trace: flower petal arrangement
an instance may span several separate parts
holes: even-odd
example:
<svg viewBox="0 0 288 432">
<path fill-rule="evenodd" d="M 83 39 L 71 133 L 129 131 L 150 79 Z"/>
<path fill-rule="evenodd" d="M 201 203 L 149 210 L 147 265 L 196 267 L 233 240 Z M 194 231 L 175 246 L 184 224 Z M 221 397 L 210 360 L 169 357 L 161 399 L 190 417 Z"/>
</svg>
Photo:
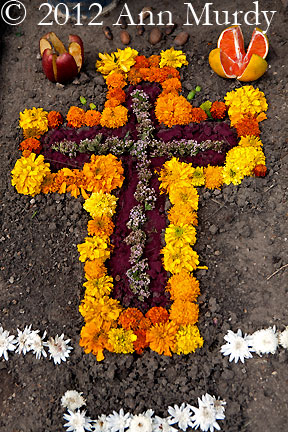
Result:
<svg viewBox="0 0 288 432">
<path fill-rule="evenodd" d="M 12 171 L 12 184 L 19 193 L 33 196 L 39 193 L 69 193 L 76 198 L 81 195 L 84 199 L 83 207 L 91 217 L 88 223 L 88 235 L 78 247 L 80 261 L 84 263 L 85 293 L 79 308 L 85 323 L 81 330 L 80 343 L 86 353 L 92 352 L 99 362 L 104 359 L 104 350 L 116 353 L 141 353 L 147 348 L 168 356 L 193 353 L 204 344 L 197 325 L 200 310 L 196 300 L 200 293 L 199 283 L 193 273 L 200 267 L 201 259 L 193 248 L 196 242 L 198 219 L 198 187 L 217 189 L 230 184 L 238 185 L 247 176 L 264 176 L 267 172 L 258 123 L 266 118 L 267 104 L 263 92 L 251 86 L 245 86 L 227 93 L 224 101 L 207 101 L 195 108 L 181 93 L 182 87 L 178 68 L 188 65 L 184 52 L 173 48 L 147 58 L 129 47 L 111 54 L 99 54 L 100 59 L 96 64 L 98 71 L 103 74 L 107 85 L 107 99 L 102 112 L 71 106 L 65 118 L 60 112 L 33 108 L 20 113 L 20 123 L 24 138 L 20 145 L 22 155 Z M 250 351 L 244 347 L 240 353 L 230 355 L 242 360 L 249 357 Z M 206 430 L 199 401 L 198 425 Z M 211 428 L 219 426 L 215 421 Z"/>
</svg>

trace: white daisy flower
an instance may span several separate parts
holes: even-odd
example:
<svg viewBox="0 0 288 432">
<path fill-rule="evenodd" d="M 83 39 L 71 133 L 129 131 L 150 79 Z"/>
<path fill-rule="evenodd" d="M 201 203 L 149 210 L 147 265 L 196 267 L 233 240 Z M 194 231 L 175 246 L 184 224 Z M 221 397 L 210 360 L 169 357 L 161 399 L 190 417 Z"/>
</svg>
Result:
<svg viewBox="0 0 288 432">
<path fill-rule="evenodd" d="M 251 335 L 251 345 L 253 349 L 258 355 L 272 353 L 270 354 L 275 354 L 276 351 L 278 346 L 278 340 L 276 332 L 276 327 L 274 326 L 274 328 L 270 327 L 267 329 L 262 329 L 255 332 Z"/>
<path fill-rule="evenodd" d="M 218 430 L 220 430 L 220 426 L 218 424 L 216 420 L 216 411 L 213 405 L 206 401 L 204 402 L 199 398 L 198 397 L 198 402 L 199 408 L 198 408 L 191 406 L 192 411 L 193 410 L 194 414 L 192 418 L 193 422 L 193 428 L 198 429 L 199 426 L 202 431 L 205 431 L 214 432 L 214 428 Z"/>
<path fill-rule="evenodd" d="M 231 355 L 230 356 L 229 360 L 231 363 L 234 359 L 236 364 L 240 360 L 243 364 L 245 359 L 252 358 L 250 338 L 246 334 L 242 338 L 242 332 L 239 328 L 236 334 L 230 330 L 228 330 L 228 334 L 223 337 L 228 342 L 224 345 L 222 345 L 220 352 L 225 356 Z"/>
<path fill-rule="evenodd" d="M 54 364 L 60 364 L 62 360 L 63 361 L 66 361 L 66 358 L 70 356 L 70 352 L 73 348 L 71 346 L 67 346 L 71 339 L 64 340 L 64 333 L 60 336 L 56 335 L 55 339 L 51 337 L 49 339 L 47 343 L 50 355 L 50 359 L 53 358 Z"/>
<path fill-rule="evenodd" d="M 110 430 L 109 428 L 108 430 L 107 416 L 103 414 L 104 415 L 99 416 L 97 420 L 94 423 L 94 432 L 109 432 Z"/>
<path fill-rule="evenodd" d="M 74 411 L 80 408 L 84 405 L 86 404 L 86 402 L 82 395 L 84 393 L 80 393 L 75 390 L 67 390 L 61 399 L 61 405 L 71 411 Z"/>
<path fill-rule="evenodd" d="M 122 432 L 129 427 L 131 419 L 131 414 L 129 413 L 124 414 L 124 410 L 122 409 L 121 408 L 118 414 L 116 411 L 113 411 L 113 414 L 108 415 L 107 417 L 108 431 L 110 427 L 111 432 Z"/>
<path fill-rule="evenodd" d="M 170 406 L 168 408 L 168 412 L 170 415 L 169 419 L 168 417 L 168 422 L 170 425 L 173 424 L 178 423 L 178 425 L 184 432 L 190 426 L 192 427 L 193 425 L 191 417 L 192 415 L 189 405 L 185 406 L 185 403 L 182 403 L 180 407 L 174 404 L 174 408 Z"/>
<path fill-rule="evenodd" d="M 163 418 L 156 416 L 155 417 L 153 420 L 153 432 L 178 432 L 178 429 L 176 429 L 169 424 L 167 418 Z"/>
<path fill-rule="evenodd" d="M 128 430 L 128 432 L 152 432 L 152 423 L 151 416 L 147 416 L 142 414 L 138 415 L 134 415 L 131 420 L 130 422 L 130 426 Z"/>
<path fill-rule="evenodd" d="M 44 340 L 46 336 L 46 332 L 45 330 L 41 339 L 41 337 L 38 333 L 38 330 L 32 332 L 30 342 L 31 349 L 36 356 L 36 359 L 40 359 L 41 357 L 42 356 L 46 358 L 47 356 L 47 354 L 44 348 L 44 346 L 47 346 L 47 344 Z"/>
<path fill-rule="evenodd" d="M 31 327 L 32 325 L 28 326 L 30 327 L 26 326 L 23 331 L 22 331 L 17 328 L 18 335 L 16 339 L 17 344 L 17 348 L 15 352 L 16 353 L 26 355 L 26 353 L 30 351 L 31 349 L 31 337 L 33 334 L 33 332 L 37 333 L 38 331 L 31 331 Z"/>
<path fill-rule="evenodd" d="M 9 337 L 9 331 L 5 330 L 4 330 L 2 326 L 0 326 L 0 357 L 2 357 L 2 355 L 7 362 L 8 358 L 8 351 L 14 351 L 16 348 L 15 344 L 16 342 L 14 335 L 10 335 Z"/>
<path fill-rule="evenodd" d="M 278 337 L 279 341 L 279 343 L 283 348 L 288 349 L 288 326 L 286 326 L 285 330 L 279 333 Z"/>
<path fill-rule="evenodd" d="M 216 399 L 216 397 L 211 395 L 207 393 L 206 394 L 202 396 L 202 402 L 206 404 L 209 404 L 214 407 L 216 419 L 221 420 L 225 418 L 225 414 L 224 414 L 226 402 L 224 400 Z"/>
<path fill-rule="evenodd" d="M 63 426 L 68 428 L 66 432 L 85 432 L 85 430 L 91 431 L 91 419 L 87 417 L 86 416 L 86 411 L 75 411 L 75 412 L 68 410 L 68 413 L 64 414 L 64 419 L 68 422 Z"/>
</svg>

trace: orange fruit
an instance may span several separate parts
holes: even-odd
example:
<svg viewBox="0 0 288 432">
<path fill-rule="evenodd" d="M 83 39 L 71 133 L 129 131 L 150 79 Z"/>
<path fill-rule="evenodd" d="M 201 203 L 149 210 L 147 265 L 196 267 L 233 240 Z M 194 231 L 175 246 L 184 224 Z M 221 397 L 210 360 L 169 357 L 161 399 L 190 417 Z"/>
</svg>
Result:
<svg viewBox="0 0 288 432">
<path fill-rule="evenodd" d="M 219 37 L 216 49 L 212 50 L 209 55 L 209 63 L 211 67 L 219 76 L 227 78 L 236 78 L 241 81 L 253 81 L 261 77 L 264 73 L 268 66 L 265 58 L 268 53 L 269 45 L 267 36 L 258 28 L 254 29 L 247 51 L 245 52 L 243 35 L 240 26 L 233 26 L 224 30 Z"/>
</svg>

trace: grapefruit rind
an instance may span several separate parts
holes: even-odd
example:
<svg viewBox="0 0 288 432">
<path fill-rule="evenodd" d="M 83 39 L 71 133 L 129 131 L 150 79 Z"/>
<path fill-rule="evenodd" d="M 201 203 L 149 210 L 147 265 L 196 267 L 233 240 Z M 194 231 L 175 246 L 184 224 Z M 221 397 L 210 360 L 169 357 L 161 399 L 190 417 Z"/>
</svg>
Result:
<svg viewBox="0 0 288 432">
<path fill-rule="evenodd" d="M 209 53 L 209 62 L 210 66 L 214 72 L 218 75 L 223 78 L 229 78 L 225 72 L 223 67 L 221 63 L 220 56 L 220 48 L 216 48 Z"/>
<path fill-rule="evenodd" d="M 247 51 L 245 58 L 249 59 L 249 61 L 253 54 L 257 54 L 261 56 L 264 60 L 266 58 L 269 50 L 269 42 L 267 37 L 264 33 L 260 28 L 256 27 L 253 32 L 251 38 Z M 256 39 L 261 40 L 262 44 L 261 48 L 257 46 L 257 49 L 258 53 L 253 51 L 254 45 L 257 45 Z M 263 50 L 263 46 L 264 44 L 264 48 Z M 250 54 L 251 52 L 252 50 L 252 54 Z"/>
<path fill-rule="evenodd" d="M 247 66 L 241 76 L 240 76 L 236 78 L 240 81 L 246 82 L 253 81 L 258 79 L 264 74 L 268 67 L 268 65 L 265 59 L 264 59 L 260 56 L 256 54 L 252 54 L 251 58 Z"/>
</svg>

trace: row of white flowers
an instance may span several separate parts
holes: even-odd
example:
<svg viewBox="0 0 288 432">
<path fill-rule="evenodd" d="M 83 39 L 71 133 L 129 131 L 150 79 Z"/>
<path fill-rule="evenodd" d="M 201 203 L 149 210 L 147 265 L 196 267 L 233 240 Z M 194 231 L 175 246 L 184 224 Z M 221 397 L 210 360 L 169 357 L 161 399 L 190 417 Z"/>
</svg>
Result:
<svg viewBox="0 0 288 432">
<path fill-rule="evenodd" d="M 164 418 L 154 415 L 154 411 L 150 409 L 142 414 L 134 415 L 129 412 L 125 414 L 123 409 L 120 409 L 119 413 L 115 411 L 109 415 L 102 414 L 95 421 L 86 415 L 86 410 L 79 409 L 86 404 L 83 394 L 73 390 L 67 390 L 61 400 L 61 404 L 68 412 L 64 414 L 64 418 L 67 422 L 64 426 L 68 428 L 67 432 L 83 432 L 87 431 L 100 432 L 172 432 L 183 431 L 200 428 L 201 431 L 207 431 L 214 432 L 214 429 L 221 430 L 217 420 L 222 420 L 226 417 L 224 413 L 226 402 L 217 398 L 207 393 L 198 399 L 198 407 L 191 406 L 190 404 L 182 403 L 180 407 L 177 405 L 167 407 L 169 416 Z"/>
<path fill-rule="evenodd" d="M 234 360 L 236 364 L 239 360 L 244 364 L 245 359 L 252 358 L 252 353 L 254 352 L 260 356 L 263 354 L 275 354 L 279 345 L 288 350 L 288 325 L 283 332 L 276 331 L 276 326 L 265 329 L 260 329 L 250 335 L 242 334 L 242 330 L 240 329 L 235 333 L 229 329 L 226 336 L 224 336 L 224 341 L 228 342 L 221 347 L 221 353 L 225 356 L 230 356 L 228 361 L 232 362 Z"/>
<path fill-rule="evenodd" d="M 47 358 L 46 346 L 48 348 L 48 352 L 50 355 L 50 359 L 53 359 L 54 364 L 59 364 L 68 358 L 73 347 L 69 346 L 70 339 L 65 339 L 64 333 L 60 336 L 56 335 L 55 338 L 51 337 L 46 340 L 46 330 L 41 337 L 40 334 L 39 336 L 40 330 L 32 330 L 32 325 L 25 327 L 23 331 L 17 329 L 17 336 L 10 335 L 9 331 L 5 330 L 0 325 L 0 358 L 2 357 L 7 361 L 11 352 L 24 355 L 29 352 L 33 353 L 36 357 L 36 359 Z"/>
</svg>

